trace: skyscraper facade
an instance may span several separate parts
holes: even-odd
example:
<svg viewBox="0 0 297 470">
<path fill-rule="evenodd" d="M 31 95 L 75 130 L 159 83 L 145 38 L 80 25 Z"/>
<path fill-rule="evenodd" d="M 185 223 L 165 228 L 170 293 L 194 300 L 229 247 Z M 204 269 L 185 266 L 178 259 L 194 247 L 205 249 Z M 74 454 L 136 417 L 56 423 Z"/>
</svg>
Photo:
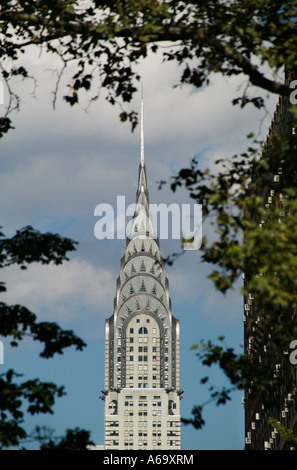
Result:
<svg viewBox="0 0 297 470">
<path fill-rule="evenodd" d="M 283 450 L 290 449 L 290 443 L 285 441 L 276 428 L 270 424 L 270 418 L 274 418 L 284 428 L 292 430 L 295 436 L 297 435 L 297 369 L 289 362 L 289 350 L 277 350 L 272 341 L 276 333 L 278 324 L 286 324 L 293 336 L 296 331 L 297 319 L 296 309 L 289 307 L 276 310 L 271 308 L 267 298 L 267 307 L 263 308 L 263 301 L 259 309 L 259 300 L 251 291 L 244 296 L 244 334 L 245 350 L 247 357 L 261 366 L 268 382 L 274 381 L 274 390 L 267 395 L 267 390 L 255 390 L 253 383 L 247 384 L 243 400 L 245 409 L 245 450 Z M 256 194 L 262 198 L 264 206 L 267 210 L 267 219 L 269 215 L 269 209 L 272 205 L 278 209 L 280 219 L 287 216 L 283 202 L 285 195 L 281 192 L 280 183 L 285 182 L 286 164 L 285 158 L 274 174 L 266 173 L 256 180 Z M 279 135 L 286 135 L 292 147 L 291 151 L 296 153 L 295 127 L 293 128 L 289 97 L 280 97 L 274 115 L 267 138 L 266 147 L 266 152 L 270 151 L 275 132 Z M 285 81 L 288 86 L 292 80 L 293 74 L 287 71 Z M 245 286 L 248 291 L 249 280 L 245 279 Z M 264 224 L 262 219 L 258 221 Z"/>
<path fill-rule="evenodd" d="M 125 251 L 120 264 L 120 271 L 116 286 L 113 314 L 105 322 L 105 387 L 103 391 L 104 405 L 104 449 L 163 450 L 180 448 L 180 403 L 179 364 L 179 321 L 172 315 L 168 284 L 159 244 L 150 213 L 143 142 L 143 104 L 142 106 L 141 133 L 141 152 L 135 210 L 131 225 L 131 232 L 127 238 Z"/>
</svg>

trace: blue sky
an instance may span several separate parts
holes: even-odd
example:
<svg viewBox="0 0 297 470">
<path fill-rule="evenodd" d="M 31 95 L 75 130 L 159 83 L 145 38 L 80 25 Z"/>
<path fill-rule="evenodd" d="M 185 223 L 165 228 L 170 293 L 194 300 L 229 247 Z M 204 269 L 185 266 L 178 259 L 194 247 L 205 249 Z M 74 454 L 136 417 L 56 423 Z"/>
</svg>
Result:
<svg viewBox="0 0 297 470">
<path fill-rule="evenodd" d="M 4 337 L 5 364 L 0 366 L 0 372 L 13 368 L 31 378 L 37 377 L 65 385 L 67 396 L 57 400 L 54 416 L 26 417 L 25 426 L 30 431 L 35 424 L 46 424 L 61 434 L 67 429 L 77 426 L 90 430 L 92 439 L 99 445 L 103 440 L 103 402 L 98 398 L 104 386 L 104 320 L 111 315 L 121 257 L 125 247 L 125 240 L 97 240 L 94 235 L 94 208 L 102 202 L 116 206 L 117 195 L 124 195 L 128 205 L 135 201 L 140 151 L 140 128 L 131 134 L 129 125 L 119 122 L 119 109 L 106 103 L 103 95 L 85 112 L 88 96 L 83 97 L 77 108 L 71 109 L 62 99 L 67 83 L 67 75 L 61 85 L 55 111 L 51 103 L 56 76 L 48 70 L 60 65 L 51 57 L 31 49 L 24 59 L 30 62 L 39 84 L 34 97 L 30 96 L 34 85 L 29 82 L 18 82 L 14 85 L 21 95 L 21 111 L 13 115 L 14 128 L 1 142 L 0 204 L 1 224 L 5 234 L 10 235 L 17 229 L 29 224 L 42 231 L 58 232 L 79 242 L 77 251 L 71 255 L 71 260 L 60 267 L 32 265 L 26 272 L 11 266 L 2 273 L 2 280 L 7 283 L 7 292 L 1 295 L 2 302 L 23 304 L 37 313 L 40 320 L 57 321 L 64 329 L 73 329 L 88 345 L 84 352 L 68 350 L 63 355 L 50 360 L 39 359 L 39 346 L 26 339 L 17 349 L 11 349 Z M 161 64 L 160 57 L 155 56 L 139 66 L 144 88 L 145 158 L 148 176 L 150 201 L 154 203 L 190 203 L 185 191 L 171 192 L 168 187 L 158 190 L 157 180 L 166 180 L 182 167 L 186 167 L 193 156 L 198 155 L 202 165 L 213 167 L 216 159 L 243 151 L 246 146 L 245 136 L 253 130 L 264 140 L 278 97 L 268 99 L 267 114 L 249 107 L 243 110 L 231 105 L 231 100 L 237 96 L 245 78 L 239 76 L 228 80 L 214 75 L 209 87 L 196 91 L 190 87 L 174 88 L 180 72 L 174 64 Z M 181 321 L 181 388 L 185 390 L 181 404 L 182 416 L 189 417 L 193 406 L 208 401 L 208 386 L 200 384 L 200 379 L 211 372 L 211 382 L 217 385 L 224 383 L 224 378 L 218 370 L 211 371 L 201 366 L 190 347 L 202 339 L 215 341 L 222 334 L 227 344 L 239 349 L 243 339 L 242 300 L 239 291 L 240 286 L 225 297 L 217 293 L 207 278 L 210 268 L 200 262 L 200 255 L 199 251 L 187 253 L 167 269 L 173 314 Z M 205 409 L 206 428 L 198 432 L 191 427 L 182 427 L 182 449 L 242 449 L 244 444 L 242 393 L 236 392 L 230 404 L 218 408 L 210 403 Z M 179 241 L 161 240 L 161 248 L 165 257 L 179 248 Z M 140 111 L 140 94 L 134 100 L 130 107 Z M 210 236 L 210 227 L 205 223 L 202 234 Z"/>
</svg>

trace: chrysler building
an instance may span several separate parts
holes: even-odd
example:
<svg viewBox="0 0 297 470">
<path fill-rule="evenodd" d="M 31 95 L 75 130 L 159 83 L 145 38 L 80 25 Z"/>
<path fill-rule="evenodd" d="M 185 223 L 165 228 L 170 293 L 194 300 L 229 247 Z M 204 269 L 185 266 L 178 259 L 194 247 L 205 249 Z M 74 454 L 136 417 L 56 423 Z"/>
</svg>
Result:
<svg viewBox="0 0 297 470">
<path fill-rule="evenodd" d="M 160 252 L 159 241 L 155 232 L 150 212 L 143 141 L 143 103 L 141 104 L 141 150 L 135 210 L 131 225 L 131 232 L 127 238 L 125 251 L 120 264 L 120 271 L 116 286 L 113 314 L 105 323 L 105 387 L 103 391 L 104 405 L 104 449 L 159 450 L 171 449 L 176 450 L 180 449 L 180 397 L 181 393 L 179 381 L 179 321 L 172 315 L 167 278 Z"/>
</svg>

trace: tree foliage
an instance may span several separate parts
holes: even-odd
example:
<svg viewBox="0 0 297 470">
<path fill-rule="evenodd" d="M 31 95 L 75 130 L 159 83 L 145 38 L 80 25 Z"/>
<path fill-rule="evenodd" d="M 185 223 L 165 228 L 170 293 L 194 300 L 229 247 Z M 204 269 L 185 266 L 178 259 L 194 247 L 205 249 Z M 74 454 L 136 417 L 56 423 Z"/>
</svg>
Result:
<svg viewBox="0 0 297 470">
<path fill-rule="evenodd" d="M 63 437 L 54 439 L 47 436 L 41 440 L 45 441 L 41 444 L 41 450 L 61 450 L 65 451 L 65 450 L 69 451 L 78 450 L 87 450 L 87 446 L 91 444 L 89 431 L 79 429 L 79 428 L 72 429 L 68 429 Z"/>
<path fill-rule="evenodd" d="M 263 66 L 267 65 L 276 73 L 285 65 L 293 70 L 297 65 L 296 56 L 297 45 L 296 24 L 296 0 L 290 2 L 276 1 L 272 2 L 243 0 L 232 2 L 225 0 L 190 1 L 172 0 L 160 2 L 156 0 L 96 1 L 91 2 L 74 0 L 40 0 L 32 2 L 25 0 L 2 0 L 0 10 L 0 52 L 2 76 L 6 81 L 11 97 L 8 108 L 19 106 L 19 99 L 10 87 L 10 80 L 17 75 L 23 78 L 33 77 L 31 72 L 22 61 L 22 54 L 29 46 L 35 46 L 59 57 L 62 63 L 58 79 L 69 64 L 74 64 L 75 71 L 64 99 L 71 105 L 77 104 L 81 90 L 94 90 L 93 99 L 97 97 L 99 88 L 105 88 L 108 94 L 107 98 L 111 104 L 130 102 L 140 78 L 136 70 L 137 63 L 147 58 L 150 53 L 160 52 L 165 61 L 176 61 L 181 67 L 180 82 L 199 87 L 207 84 L 211 73 L 220 73 L 228 77 L 242 73 L 246 76 L 250 83 L 268 91 L 286 96 L 290 94 L 290 88 L 264 72 Z M 263 105 L 261 97 L 249 97 L 248 86 L 237 100 L 242 106 L 251 101 L 257 106 Z M 134 129 L 137 121 L 136 112 L 122 109 L 120 115 L 121 120 L 130 120 Z M 1 120 L 1 133 L 7 132 L 11 126 L 8 115 Z"/>
<path fill-rule="evenodd" d="M 195 346 L 199 360 L 207 367 L 218 365 L 229 380 L 230 387 L 217 390 L 210 387 L 210 399 L 218 405 L 227 403 L 233 391 L 251 389 L 254 395 L 261 394 L 265 408 L 273 410 L 275 404 L 275 391 L 286 382 L 290 390 L 296 387 L 296 380 L 287 354 L 291 341 L 295 339 L 297 333 L 296 323 L 293 319 L 296 310 L 297 240 L 296 143 L 295 135 L 290 132 L 294 127 L 295 111 L 292 105 L 292 120 L 288 127 L 290 134 L 273 133 L 269 146 L 253 141 L 246 152 L 217 162 L 217 172 L 211 173 L 209 169 L 200 169 L 199 162 L 194 159 L 189 167 L 181 170 L 172 178 L 171 187 L 174 192 L 180 187 L 184 187 L 188 190 L 190 197 L 198 203 L 202 204 L 205 220 L 210 219 L 213 230 L 213 236 L 209 241 L 205 236 L 201 249 L 201 260 L 214 266 L 209 277 L 220 292 L 225 293 L 233 289 L 243 274 L 245 281 L 241 290 L 245 298 L 253 299 L 253 310 L 247 313 L 254 347 L 256 352 L 248 356 L 247 345 L 240 355 L 234 349 L 207 341 Z M 194 409 L 192 418 L 184 421 L 199 428 L 205 425 L 201 415 L 205 404 Z M 275 363 L 281 364 L 281 373 L 277 374 L 275 370 Z M 173 262 L 176 255 L 172 255 L 168 262 Z M 207 383 L 208 379 L 202 379 L 202 383 Z"/>
<path fill-rule="evenodd" d="M 53 408 L 56 398 L 63 396 L 65 392 L 63 386 L 58 386 L 51 382 L 42 382 L 38 379 L 32 379 L 21 382 L 22 374 L 10 369 L 5 373 L 0 374 L 0 448 L 20 445 L 22 441 L 28 437 L 27 431 L 23 427 L 25 412 L 34 415 L 42 413 L 53 413 Z M 85 346 L 84 341 L 78 337 L 70 330 L 64 330 L 54 322 L 39 322 L 36 314 L 25 307 L 20 305 L 10 305 L 0 302 L 0 337 L 9 338 L 11 346 L 16 347 L 27 336 L 31 337 L 33 341 L 41 342 L 43 348 L 39 355 L 44 358 L 50 358 L 57 354 L 62 354 L 65 348 L 73 346 L 78 350 L 82 350 Z M 47 233 L 43 234 L 29 226 L 19 230 L 10 238 L 5 237 L 1 232 L 0 245 L 0 268 L 18 264 L 22 269 L 27 269 L 28 264 L 38 262 L 44 264 L 52 263 L 58 265 L 68 259 L 67 253 L 74 250 L 76 243 L 68 238 L 64 238 L 56 234 Z M 6 291 L 5 283 L 1 281 L 0 286 L 2 292 Z"/>
</svg>

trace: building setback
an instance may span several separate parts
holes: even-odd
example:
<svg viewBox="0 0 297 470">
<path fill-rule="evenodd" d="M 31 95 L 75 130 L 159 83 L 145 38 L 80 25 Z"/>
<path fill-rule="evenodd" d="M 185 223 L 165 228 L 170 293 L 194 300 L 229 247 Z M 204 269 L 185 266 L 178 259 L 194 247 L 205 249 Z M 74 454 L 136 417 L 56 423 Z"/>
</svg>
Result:
<svg viewBox="0 0 297 470">
<path fill-rule="evenodd" d="M 143 103 L 142 106 L 141 133 L 141 153 L 135 211 L 131 226 L 131 234 L 127 237 L 125 251 L 120 263 L 120 273 L 117 281 L 113 315 L 105 322 L 105 387 L 103 391 L 104 405 L 104 449 L 163 450 L 180 448 L 180 398 L 181 394 L 179 380 L 179 321 L 172 315 L 167 278 L 160 252 L 159 241 L 155 233 L 150 213 L 143 143 Z"/>
</svg>

